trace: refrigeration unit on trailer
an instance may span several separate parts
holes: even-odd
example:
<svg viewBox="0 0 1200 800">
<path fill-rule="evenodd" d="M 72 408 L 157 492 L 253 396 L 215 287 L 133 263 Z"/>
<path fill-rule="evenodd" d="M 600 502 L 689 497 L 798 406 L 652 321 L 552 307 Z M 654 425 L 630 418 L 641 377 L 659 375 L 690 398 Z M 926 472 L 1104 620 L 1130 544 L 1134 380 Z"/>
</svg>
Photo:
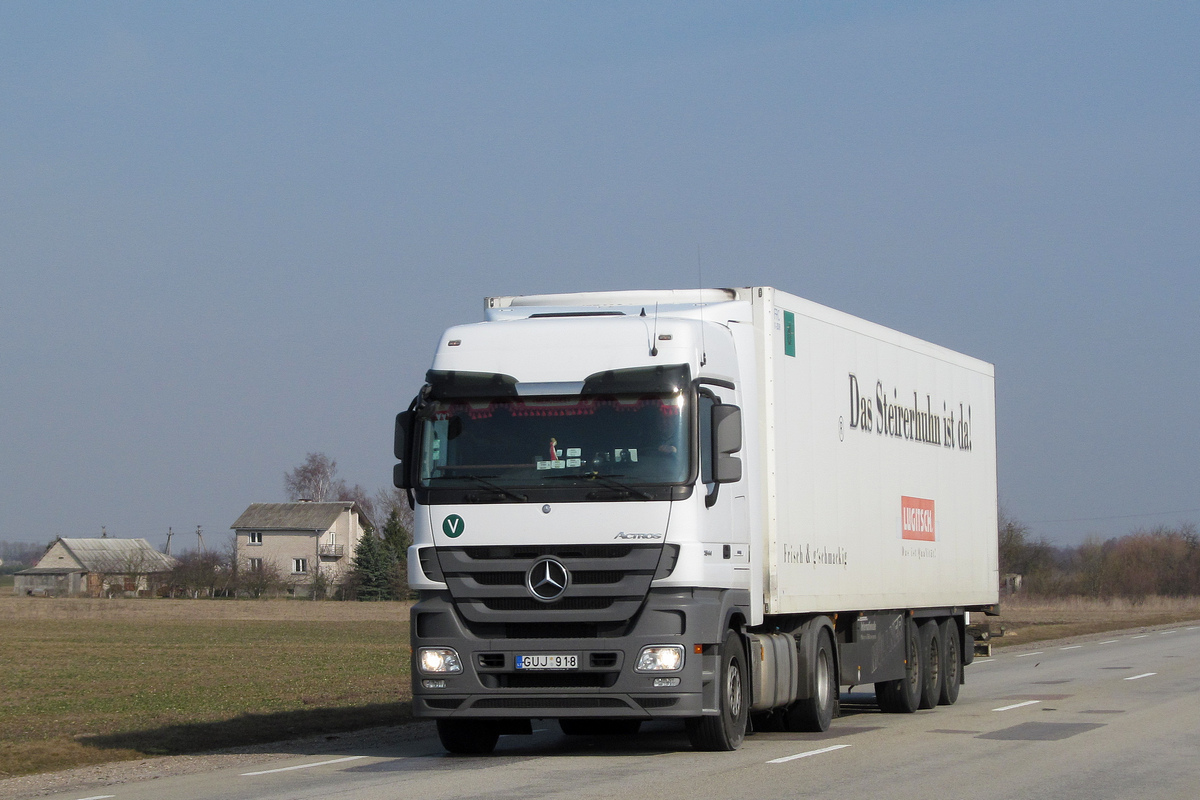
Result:
<svg viewBox="0 0 1200 800">
<path fill-rule="evenodd" d="M 992 365 L 776 290 L 757 288 L 613 292 L 488 298 L 485 321 L 451 327 L 442 336 L 422 390 L 397 420 L 395 485 L 407 490 L 416 516 L 408 579 L 420 598 L 411 611 L 413 714 L 436 719 L 443 746 L 454 752 L 490 752 L 501 734 L 531 732 L 531 718 L 553 718 L 566 734 L 634 731 L 647 719 L 681 719 L 698 749 L 729 750 L 740 746 L 748 726 L 824 731 L 837 713 L 840 686 L 873 686 L 882 710 L 901 713 L 955 702 L 973 648 L 965 627 L 970 611 L 992 611 L 998 599 L 994 380 Z"/>
</svg>

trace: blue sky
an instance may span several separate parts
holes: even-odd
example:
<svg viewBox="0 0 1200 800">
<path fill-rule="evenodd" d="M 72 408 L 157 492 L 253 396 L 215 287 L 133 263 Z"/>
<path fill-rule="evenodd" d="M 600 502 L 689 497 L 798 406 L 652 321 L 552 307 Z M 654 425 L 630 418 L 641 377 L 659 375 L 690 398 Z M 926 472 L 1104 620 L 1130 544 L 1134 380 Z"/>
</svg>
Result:
<svg viewBox="0 0 1200 800">
<path fill-rule="evenodd" d="M 282 474 L 315 450 L 337 459 L 343 478 L 371 489 L 389 485 L 391 421 L 419 386 L 441 328 L 481 318 L 484 295 L 695 286 L 771 285 L 993 362 L 997 373 L 1000 497 L 1007 511 L 1056 544 L 1123 534 L 1135 528 L 1200 520 L 1200 439 L 1195 410 L 1200 389 L 1200 162 L 1200 6 L 1167 2 L 706 3 L 6 3 L 0 5 L 0 541 L 47 541 L 56 536 L 143 536 L 160 545 L 168 528 L 219 538 L 249 502 L 284 500 Z"/>
</svg>

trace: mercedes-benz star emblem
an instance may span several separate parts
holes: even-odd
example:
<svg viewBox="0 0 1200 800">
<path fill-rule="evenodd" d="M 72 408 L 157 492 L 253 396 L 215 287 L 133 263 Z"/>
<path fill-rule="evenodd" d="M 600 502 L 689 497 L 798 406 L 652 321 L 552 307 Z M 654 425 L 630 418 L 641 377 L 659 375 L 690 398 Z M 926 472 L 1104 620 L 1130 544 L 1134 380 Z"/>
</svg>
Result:
<svg viewBox="0 0 1200 800">
<path fill-rule="evenodd" d="M 561 597 L 569 584 L 569 574 L 567 570 L 561 563 L 554 559 L 546 558 L 537 562 L 532 566 L 527 574 L 526 584 L 529 591 L 536 599 L 545 602 L 551 602 Z"/>
</svg>

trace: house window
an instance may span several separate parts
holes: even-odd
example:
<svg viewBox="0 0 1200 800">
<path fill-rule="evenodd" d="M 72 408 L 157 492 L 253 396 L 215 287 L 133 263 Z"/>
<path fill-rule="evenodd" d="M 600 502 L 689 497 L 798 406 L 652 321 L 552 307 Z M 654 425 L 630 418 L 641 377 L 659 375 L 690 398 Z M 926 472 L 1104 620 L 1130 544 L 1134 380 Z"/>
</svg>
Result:
<svg viewBox="0 0 1200 800">
<path fill-rule="evenodd" d="M 263 541 L 263 536 L 262 532 L 248 532 L 248 545 L 262 545 Z"/>
<path fill-rule="evenodd" d="M 293 558 L 293 568 L 292 570 L 293 574 L 301 574 L 307 572 L 307 558 Z"/>
<path fill-rule="evenodd" d="M 250 571 L 255 572 L 261 571 L 263 568 L 263 558 L 250 558 L 248 561 Z"/>
</svg>

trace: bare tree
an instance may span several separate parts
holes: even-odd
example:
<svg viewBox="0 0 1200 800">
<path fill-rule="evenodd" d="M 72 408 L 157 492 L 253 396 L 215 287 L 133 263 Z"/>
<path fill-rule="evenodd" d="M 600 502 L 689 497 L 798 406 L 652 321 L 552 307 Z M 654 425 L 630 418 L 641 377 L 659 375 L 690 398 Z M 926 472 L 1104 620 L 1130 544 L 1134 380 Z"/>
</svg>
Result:
<svg viewBox="0 0 1200 800">
<path fill-rule="evenodd" d="M 374 496 L 372 509 L 378 515 L 372 517 L 378 525 L 383 526 L 392 513 L 395 513 L 402 527 L 411 534 L 413 530 L 414 516 L 413 511 L 403 490 L 392 488 L 380 488 Z"/>
<path fill-rule="evenodd" d="M 334 490 L 340 488 L 336 484 L 341 482 L 336 479 L 337 463 L 323 453 L 308 453 L 304 463 L 284 475 L 285 491 L 291 501 L 308 500 L 316 502 L 323 502 L 335 494 Z"/>
</svg>

